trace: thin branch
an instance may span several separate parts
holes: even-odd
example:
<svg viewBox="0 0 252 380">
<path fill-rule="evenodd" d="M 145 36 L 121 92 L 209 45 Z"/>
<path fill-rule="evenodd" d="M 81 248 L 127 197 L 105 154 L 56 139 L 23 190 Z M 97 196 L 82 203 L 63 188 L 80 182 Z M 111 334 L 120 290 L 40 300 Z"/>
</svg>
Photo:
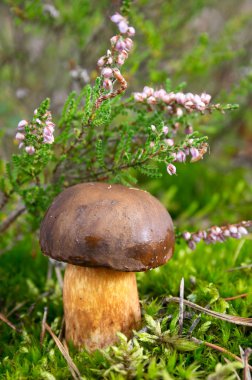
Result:
<svg viewBox="0 0 252 380">
<path fill-rule="evenodd" d="M 235 296 L 223 298 L 225 301 L 235 300 L 240 298 L 244 298 L 248 296 L 250 294 L 252 294 L 252 293 L 246 293 L 242 294 Z"/>
<path fill-rule="evenodd" d="M 4 322 L 10 327 L 14 330 L 17 331 L 16 327 L 1 313 L 0 314 L 0 320 L 2 320 Z"/>
<path fill-rule="evenodd" d="M 181 279 L 180 288 L 179 306 L 179 335 L 182 335 L 183 329 L 184 310 L 184 278 Z"/>
<path fill-rule="evenodd" d="M 17 209 L 10 213 L 10 215 L 4 220 L 0 226 L 0 234 L 7 230 L 10 225 L 21 215 L 26 211 L 26 208 L 23 206 L 21 206 L 17 208 Z"/>
<path fill-rule="evenodd" d="M 202 344 L 208 347 L 225 354 L 242 363 L 243 363 L 243 360 L 239 357 L 236 355 L 232 353 L 226 349 L 218 345 L 214 344 L 204 341 L 198 339 L 194 337 L 192 337 L 191 340 L 196 343 L 198 344 Z M 251 370 L 252 368 L 250 365 L 249 365 L 248 365 Z"/>
<path fill-rule="evenodd" d="M 40 338 L 40 344 L 42 345 L 43 343 L 46 330 L 45 324 L 46 324 L 47 317 L 48 311 L 48 307 L 45 307 L 44 310 L 43 318 L 42 320 L 42 324 Z"/>
</svg>

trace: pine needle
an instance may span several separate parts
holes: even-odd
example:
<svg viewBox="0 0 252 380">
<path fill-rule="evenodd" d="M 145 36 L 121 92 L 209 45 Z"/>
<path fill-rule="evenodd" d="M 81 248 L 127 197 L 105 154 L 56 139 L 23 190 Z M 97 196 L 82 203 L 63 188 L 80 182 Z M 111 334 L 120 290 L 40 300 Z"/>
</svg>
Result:
<svg viewBox="0 0 252 380">
<path fill-rule="evenodd" d="M 51 328 L 46 322 L 45 324 L 45 328 L 49 333 L 55 342 L 58 348 L 64 357 L 67 362 L 69 369 L 74 379 L 75 380 L 81 380 L 82 378 L 80 373 L 77 367 L 70 356 L 68 352 L 62 343 L 54 333 Z"/>
<path fill-rule="evenodd" d="M 230 315 L 217 312 L 210 310 L 207 309 L 203 307 L 193 303 L 187 300 L 184 300 L 184 304 L 192 308 L 209 315 L 216 318 L 235 324 L 245 326 L 252 327 L 252 318 L 248 318 Z M 180 298 L 178 297 L 167 297 L 169 298 L 165 298 L 166 302 L 173 302 L 180 303 Z"/>
</svg>

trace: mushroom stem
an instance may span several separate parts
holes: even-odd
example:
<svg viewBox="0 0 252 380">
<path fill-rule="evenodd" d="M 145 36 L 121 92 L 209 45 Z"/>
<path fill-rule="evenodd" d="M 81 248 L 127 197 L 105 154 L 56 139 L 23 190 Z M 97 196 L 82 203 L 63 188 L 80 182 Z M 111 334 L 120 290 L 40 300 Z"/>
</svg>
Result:
<svg viewBox="0 0 252 380">
<path fill-rule="evenodd" d="M 64 309 L 66 328 L 65 334 L 67 341 L 72 341 L 75 346 L 81 348 L 83 346 L 91 351 L 111 345 L 117 341 L 117 332 L 121 332 L 129 338 L 132 334 L 132 330 L 139 327 L 141 320 L 140 308 L 135 273 L 131 272 L 120 272 L 109 269 L 99 268 L 81 267 L 68 264 L 65 272 L 63 293 Z"/>
</svg>

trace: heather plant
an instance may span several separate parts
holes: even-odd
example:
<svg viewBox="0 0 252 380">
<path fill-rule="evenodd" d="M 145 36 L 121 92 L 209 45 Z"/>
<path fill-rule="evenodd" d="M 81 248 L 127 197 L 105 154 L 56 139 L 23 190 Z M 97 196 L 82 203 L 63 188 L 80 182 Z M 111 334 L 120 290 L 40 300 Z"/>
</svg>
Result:
<svg viewBox="0 0 252 380">
<path fill-rule="evenodd" d="M 7 294 L 3 303 L 5 312 L 0 318 L 4 323 L 15 314 L 17 324 L 3 327 L 3 347 L 0 352 L 4 359 L 0 365 L 0 378 L 38 378 L 45 379 L 72 378 L 139 379 L 166 379 L 235 378 L 243 372 L 246 377 L 249 370 L 250 318 L 247 322 L 237 316 L 250 316 L 251 310 L 249 289 L 251 264 L 249 260 L 250 250 L 243 237 L 249 237 L 250 221 L 231 220 L 223 218 L 224 225 L 208 226 L 205 222 L 198 231 L 192 216 L 195 199 L 191 199 L 192 210 L 185 213 L 187 229 L 180 228 L 179 219 L 177 225 L 178 259 L 146 276 L 140 273 L 138 278 L 145 322 L 142 329 L 129 341 L 121 334 L 118 345 L 92 355 L 84 351 L 77 354 L 71 346 L 70 352 L 52 335 L 54 330 L 62 339 L 61 270 L 56 266 L 57 282 L 50 272 L 53 266 L 37 255 L 37 231 L 46 209 L 57 194 L 65 188 L 80 182 L 102 181 L 130 186 L 157 186 L 161 178 L 165 183 L 179 179 L 181 173 L 187 172 L 192 181 L 202 174 L 194 167 L 207 167 L 210 148 L 206 130 L 200 128 L 201 120 L 213 118 L 224 125 L 231 111 L 237 112 L 237 105 L 215 103 L 205 87 L 198 93 L 190 92 L 185 83 L 176 85 L 160 71 L 152 71 L 152 81 L 135 90 L 131 95 L 127 91 L 128 83 L 133 80 L 124 65 L 129 57 L 137 56 L 138 46 L 134 49 L 135 25 L 143 29 L 141 15 L 133 15 L 134 24 L 128 16 L 130 2 L 125 1 L 121 13 L 114 13 L 111 18 L 116 33 L 97 62 L 98 77 L 78 91 L 70 92 L 59 116 L 53 114 L 53 102 L 46 98 L 34 111 L 30 110 L 31 118 L 18 122 L 14 136 L 18 150 L 2 168 L 1 189 L 1 249 L 10 250 L 10 262 L 6 254 L 2 257 L 0 273 L 3 284 L 2 294 Z M 186 277 L 185 288 L 190 311 L 181 311 L 182 289 L 178 300 L 168 296 L 177 294 L 181 277 Z M 39 18 L 45 23 L 47 16 L 58 19 L 56 8 L 48 5 Z M 162 44 L 160 37 L 150 28 L 150 43 Z M 189 54 L 181 64 L 180 70 L 191 72 Z M 173 196 L 174 187 L 168 185 L 167 198 L 164 203 L 168 206 Z M 212 200 L 200 211 L 203 216 L 205 208 L 216 211 L 216 200 Z M 205 51 L 206 39 L 194 53 L 195 58 Z M 10 337 L 9 328 L 13 329 L 12 340 L 19 348 L 6 344 Z M 236 91 L 248 91 L 249 86 L 246 80 Z M 37 16 L 28 9 L 27 18 L 34 20 Z M 232 201 L 232 190 L 226 196 L 229 205 Z M 205 246 L 211 243 L 225 243 L 226 251 L 221 245 Z M 75 25 L 77 35 L 82 25 L 81 21 Z M 239 298 L 231 301 L 229 291 Z M 21 240 L 19 247 L 15 248 L 16 238 Z M 180 302 L 180 311 L 172 302 Z M 236 275 L 240 267 L 244 276 Z M 234 324 L 224 322 L 233 317 Z M 207 309 L 214 309 L 213 313 L 208 316 Z M 178 197 L 182 205 L 184 193 Z M 202 309 L 192 309 L 202 303 Z M 230 238 L 241 239 L 238 244 Z M 237 102 L 233 92 L 232 102 Z M 18 304 L 13 306 L 13 296 Z M 224 360 L 223 355 L 234 361 Z M 245 189 L 240 185 L 241 195 Z M 16 270 L 19 276 L 15 283 Z M 83 71 L 75 69 L 78 75 Z M 201 316 L 192 310 L 202 312 Z M 17 264 L 15 269 L 11 260 Z"/>
</svg>

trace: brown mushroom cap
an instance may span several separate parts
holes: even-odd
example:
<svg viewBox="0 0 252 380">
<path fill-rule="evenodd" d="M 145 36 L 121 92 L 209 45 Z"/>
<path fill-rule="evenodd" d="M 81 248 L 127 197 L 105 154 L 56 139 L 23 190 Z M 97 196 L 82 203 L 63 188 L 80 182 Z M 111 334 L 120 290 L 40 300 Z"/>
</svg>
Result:
<svg viewBox="0 0 252 380">
<path fill-rule="evenodd" d="M 169 213 L 159 201 L 147 192 L 134 188 L 129 188 L 118 184 L 94 183 L 85 183 L 70 187 L 58 195 L 48 210 L 41 224 L 40 241 L 42 252 L 56 260 L 70 263 L 78 266 L 97 267 L 105 267 L 120 271 L 144 271 L 165 264 L 173 254 L 174 246 L 174 239 L 173 224 Z"/>
</svg>

